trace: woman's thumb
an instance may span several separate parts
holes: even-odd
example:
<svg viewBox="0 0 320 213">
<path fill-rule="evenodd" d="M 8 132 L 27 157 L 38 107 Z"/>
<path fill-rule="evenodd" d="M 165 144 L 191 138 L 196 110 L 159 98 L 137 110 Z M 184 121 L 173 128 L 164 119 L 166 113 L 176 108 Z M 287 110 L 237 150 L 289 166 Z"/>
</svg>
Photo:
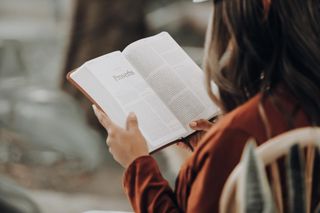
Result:
<svg viewBox="0 0 320 213">
<path fill-rule="evenodd" d="M 131 112 L 131 114 L 130 112 L 127 118 L 126 127 L 127 130 L 135 129 L 138 128 L 138 123 L 137 118 L 135 114 L 136 113 Z"/>
<path fill-rule="evenodd" d="M 200 119 L 196 121 L 192 121 L 189 125 L 191 129 L 192 128 L 194 130 L 199 130 L 206 131 L 210 129 L 213 124 L 210 122 L 204 119 Z"/>
</svg>

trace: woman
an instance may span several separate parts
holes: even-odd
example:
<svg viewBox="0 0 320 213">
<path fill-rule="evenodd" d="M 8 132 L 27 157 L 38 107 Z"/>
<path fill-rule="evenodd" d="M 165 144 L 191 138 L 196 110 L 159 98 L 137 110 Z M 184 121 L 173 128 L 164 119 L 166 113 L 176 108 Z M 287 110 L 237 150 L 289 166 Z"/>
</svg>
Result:
<svg viewBox="0 0 320 213">
<path fill-rule="evenodd" d="M 207 46 L 206 70 L 207 76 L 207 89 L 213 79 L 219 89 L 219 98 L 215 97 L 208 88 L 209 93 L 213 99 L 221 105 L 225 114 L 206 134 L 197 145 L 193 154 L 184 164 L 177 179 L 174 192 L 169 186 L 167 182 L 161 175 L 156 162 L 148 153 L 145 140 L 139 130 L 137 120 L 134 114 L 129 114 L 126 129 L 119 128 L 104 114 L 96 109 L 96 115 L 107 130 L 109 134 L 107 141 L 110 150 L 116 161 L 126 168 L 124 179 L 124 187 L 133 207 L 136 212 L 218 212 L 219 206 L 219 199 L 224 184 L 228 176 L 239 161 L 245 142 L 251 137 L 255 138 L 259 145 L 269 138 L 294 128 L 315 125 L 320 126 L 320 42 L 319 38 L 320 28 L 318 21 L 320 17 L 319 1 L 313 0 L 215 0 L 212 27 L 209 31 Z"/>
</svg>

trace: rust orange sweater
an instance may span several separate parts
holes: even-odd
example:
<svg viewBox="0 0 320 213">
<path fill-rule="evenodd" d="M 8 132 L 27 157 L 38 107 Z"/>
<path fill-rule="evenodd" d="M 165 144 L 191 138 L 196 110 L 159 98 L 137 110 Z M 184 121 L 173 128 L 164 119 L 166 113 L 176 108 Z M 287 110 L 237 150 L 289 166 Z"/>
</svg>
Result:
<svg viewBox="0 0 320 213">
<path fill-rule="evenodd" d="M 135 212 L 197 212 L 201 213 L 210 212 L 218 212 L 219 206 L 219 200 L 223 186 L 228 176 L 240 160 L 243 148 L 247 140 L 251 137 L 255 138 L 259 145 L 267 140 L 266 130 L 258 110 L 258 106 L 262 95 L 258 94 L 246 103 L 224 116 L 219 122 L 215 124 L 199 143 L 191 157 L 185 163 L 182 167 L 176 181 L 175 190 L 170 189 L 167 181 L 163 178 L 156 162 L 152 156 L 144 156 L 137 159 L 132 163 L 126 171 L 124 177 L 124 188 Z M 268 97 L 263 103 L 264 108 L 272 128 L 272 137 L 289 130 L 288 125 L 283 115 L 274 105 Z M 301 110 L 295 115 L 294 124 L 295 128 L 309 125 L 305 115 Z M 279 95 L 285 110 L 293 110 L 293 102 L 288 95 Z"/>
</svg>

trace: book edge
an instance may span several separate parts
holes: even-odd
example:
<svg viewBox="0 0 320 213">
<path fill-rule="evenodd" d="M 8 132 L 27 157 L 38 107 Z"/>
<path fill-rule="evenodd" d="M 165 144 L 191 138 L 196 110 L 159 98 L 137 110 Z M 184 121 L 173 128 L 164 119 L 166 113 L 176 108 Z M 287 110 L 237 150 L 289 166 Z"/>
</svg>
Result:
<svg viewBox="0 0 320 213">
<path fill-rule="evenodd" d="M 72 70 L 71 71 L 67 73 L 66 78 L 68 82 L 69 82 L 78 90 L 92 103 L 98 107 L 99 109 L 103 111 L 102 107 L 100 107 L 100 105 L 85 91 L 73 78 L 72 80 L 71 74 L 72 74 L 77 71 L 78 71 L 79 68 Z"/>
</svg>

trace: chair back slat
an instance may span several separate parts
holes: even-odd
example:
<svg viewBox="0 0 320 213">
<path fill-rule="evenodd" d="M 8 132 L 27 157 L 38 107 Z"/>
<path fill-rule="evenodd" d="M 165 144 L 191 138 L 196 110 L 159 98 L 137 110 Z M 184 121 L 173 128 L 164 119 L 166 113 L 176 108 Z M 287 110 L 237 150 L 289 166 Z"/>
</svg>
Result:
<svg viewBox="0 0 320 213">
<path fill-rule="evenodd" d="M 320 149 L 316 149 L 315 152 L 314 162 L 313 173 L 313 178 L 311 178 L 315 181 L 313 181 L 311 201 L 311 209 L 314 210 L 318 208 L 318 209 L 319 210 L 314 212 L 320 213 L 320 181 L 317 180 L 320 180 Z"/>
<path fill-rule="evenodd" d="M 282 190 L 280 176 L 279 167 L 277 161 L 273 162 L 272 162 L 270 166 L 271 170 L 271 181 L 270 179 L 272 191 L 273 192 L 276 204 L 279 211 L 279 213 L 283 213 L 283 207 Z"/>
<path fill-rule="evenodd" d="M 313 172 L 315 156 L 315 152 L 316 148 L 313 146 L 309 145 L 307 148 L 306 155 L 306 165 L 305 174 L 305 178 L 306 184 L 305 182 L 306 188 L 306 205 L 307 211 L 305 212 L 310 213 L 311 211 L 311 203 L 312 189 L 313 179 L 312 181 L 313 176 Z"/>
</svg>

